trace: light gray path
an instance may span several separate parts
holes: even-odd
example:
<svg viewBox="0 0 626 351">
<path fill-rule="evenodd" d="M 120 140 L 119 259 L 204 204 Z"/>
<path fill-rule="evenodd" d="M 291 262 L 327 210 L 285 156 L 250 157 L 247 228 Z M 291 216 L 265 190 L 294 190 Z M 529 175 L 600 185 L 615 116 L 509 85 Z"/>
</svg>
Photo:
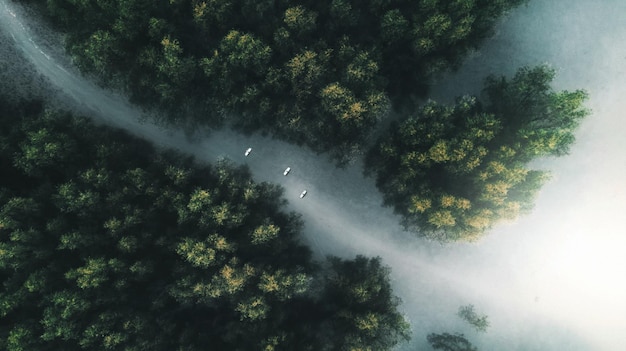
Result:
<svg viewBox="0 0 626 351">
<path fill-rule="evenodd" d="M 78 109 L 88 112 L 99 122 L 123 128 L 160 146 L 176 148 L 194 155 L 201 161 L 213 162 L 222 156 L 249 166 L 256 180 L 281 184 L 289 201 L 288 209 L 302 213 L 306 226 L 304 236 L 318 255 L 333 254 L 348 258 L 360 253 L 381 256 L 392 269 L 395 289 L 405 302 L 403 306 L 415 329 L 415 341 L 409 350 L 423 347 L 426 332 L 461 331 L 485 350 L 499 348 L 513 350 L 616 350 L 626 348 L 626 312 L 625 293 L 626 261 L 610 248 L 624 249 L 623 217 L 626 171 L 623 136 L 615 137 L 618 131 L 624 132 L 623 104 L 625 74 L 623 69 L 626 57 L 622 42 L 626 35 L 624 2 L 617 0 L 595 1 L 537 1 L 513 14 L 510 21 L 499 27 L 497 35 L 455 75 L 445 78 L 435 89 L 435 95 L 443 99 L 453 95 L 476 90 L 485 73 L 511 73 L 520 65 L 549 61 L 559 68 L 558 88 L 585 87 L 591 92 L 594 114 L 581 130 L 581 140 L 569 158 L 544 161 L 545 165 L 556 170 L 554 181 L 548 185 L 537 203 L 537 211 L 516 223 L 499 227 L 481 243 L 442 246 L 413 239 L 401 230 L 391 210 L 380 207 L 381 199 L 371 180 L 362 177 L 359 164 L 341 171 L 326 159 L 307 150 L 259 136 L 246 137 L 229 131 L 222 131 L 190 141 L 182 133 L 166 131 L 149 123 L 141 123 L 142 113 L 124 98 L 104 90 L 80 76 L 61 54 L 47 46 L 45 40 L 33 34 L 36 25 L 7 0 L 0 0 L 0 31 L 8 33 L 24 55 L 49 82 L 62 90 Z M 490 316 L 492 327 L 487 335 L 474 334 L 453 315 L 459 305 L 470 303 Z M 281 174 L 288 165 L 293 169 L 287 178 Z M 248 146 L 254 149 L 248 158 L 242 155 Z M 303 189 L 309 190 L 305 199 L 297 198 Z"/>
</svg>

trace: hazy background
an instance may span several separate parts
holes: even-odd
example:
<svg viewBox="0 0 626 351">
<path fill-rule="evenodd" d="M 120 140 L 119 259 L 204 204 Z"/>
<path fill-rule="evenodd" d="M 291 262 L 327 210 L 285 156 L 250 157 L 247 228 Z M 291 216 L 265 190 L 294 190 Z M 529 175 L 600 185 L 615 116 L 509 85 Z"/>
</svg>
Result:
<svg viewBox="0 0 626 351">
<path fill-rule="evenodd" d="M 520 284 L 519 297 L 535 294 L 537 302 L 527 307 L 545 318 L 550 318 L 573 334 L 588 340 L 592 346 L 586 349 L 626 350 L 626 166 L 626 40 L 626 0 L 531 1 L 528 6 L 515 11 L 498 29 L 497 35 L 467 61 L 461 71 L 442 80 L 435 88 L 433 96 L 440 100 L 467 92 L 479 93 L 481 77 L 491 74 L 512 74 L 518 66 L 548 63 L 557 69 L 558 75 L 554 85 L 558 89 L 586 89 L 590 94 L 589 106 L 593 111 L 580 129 L 577 142 L 567 157 L 536 162 L 538 166 L 552 170 L 553 180 L 544 189 L 532 215 L 521 219 L 516 225 L 500 228 L 481 244 L 480 251 L 498 251 L 499 260 L 493 263 L 511 274 Z"/>
<path fill-rule="evenodd" d="M 398 219 L 389 209 L 380 207 L 381 199 L 371 180 L 362 178 L 360 164 L 340 171 L 324 158 L 297 147 L 258 136 L 246 137 L 225 131 L 187 139 L 181 132 L 170 132 L 139 120 L 144 113 L 128 104 L 123 97 L 105 91 L 78 75 L 63 52 L 57 37 L 7 0 L 0 0 L 0 75 L 5 85 L 35 83 L 40 87 L 29 92 L 35 95 L 47 94 L 58 103 L 93 115 L 99 122 L 122 127 L 160 145 L 174 147 L 194 154 L 200 160 L 212 162 L 223 156 L 249 166 L 256 180 L 277 182 L 284 186 L 290 209 L 303 214 L 305 238 L 319 256 L 331 254 L 352 258 L 355 254 L 380 255 L 393 270 L 392 277 L 396 293 L 404 300 L 403 309 L 412 323 L 415 333 L 413 342 L 402 349 L 411 350 L 426 349 L 425 335 L 430 332 L 463 332 L 480 350 L 626 350 L 626 247 L 624 218 L 626 211 L 626 123 L 622 117 L 626 107 L 626 43 L 626 3 L 622 0 L 536 0 L 512 13 L 497 29 L 496 35 L 478 52 L 473 54 L 458 73 L 444 77 L 433 88 L 433 99 L 450 102 L 454 96 L 469 93 L 478 94 L 483 78 L 490 73 L 512 75 L 519 66 L 549 63 L 558 70 L 555 89 L 586 89 L 591 97 L 588 105 L 594 112 L 582 126 L 570 156 L 537 162 L 537 167 L 552 170 L 554 177 L 544 188 L 532 214 L 512 223 L 500 226 L 478 244 L 441 245 L 414 239 L 397 226 Z M 455 315 L 458 306 L 472 303 L 479 313 L 489 314 L 491 326 L 486 334 L 473 332 Z M 310 192 L 304 200 L 298 199 L 298 194 L 305 188 Z M 281 172 L 289 165 L 293 172 L 286 178 Z M 247 159 L 242 152 L 249 146 L 254 148 Z"/>
</svg>

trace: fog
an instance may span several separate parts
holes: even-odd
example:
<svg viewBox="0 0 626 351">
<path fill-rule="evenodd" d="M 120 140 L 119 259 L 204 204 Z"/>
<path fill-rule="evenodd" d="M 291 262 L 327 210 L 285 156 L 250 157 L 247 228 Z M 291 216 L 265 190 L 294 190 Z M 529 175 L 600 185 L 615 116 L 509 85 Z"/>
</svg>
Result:
<svg viewBox="0 0 626 351">
<path fill-rule="evenodd" d="M 128 103 L 124 97 L 104 90 L 79 75 L 63 52 L 59 38 L 13 3 L 0 0 L 0 69 L 16 77 L 6 85 L 16 82 L 41 84 L 35 95 L 51 92 L 50 99 L 65 107 L 93 116 L 96 122 L 120 127 L 164 147 L 173 147 L 194 155 L 199 161 L 212 162 L 224 157 L 248 166 L 256 181 L 269 181 L 282 185 L 289 203 L 286 209 L 300 212 L 305 223 L 304 237 L 319 258 L 329 254 L 350 258 L 357 254 L 380 256 L 391 268 L 395 292 L 404 300 L 402 307 L 414 329 L 413 341 L 402 350 L 426 350 L 425 335 L 430 332 L 463 332 L 480 350 L 626 350 L 626 226 L 623 219 L 626 212 L 626 121 L 622 115 L 626 108 L 626 3 L 622 0 L 531 0 L 530 4 L 512 12 L 481 50 L 471 55 L 459 72 L 443 77 L 433 88 L 433 99 L 450 102 L 454 96 L 469 93 L 478 94 L 483 78 L 490 73 L 511 75 L 519 66 L 548 63 L 557 69 L 556 89 L 586 89 L 590 94 L 589 107 L 594 111 L 580 128 L 577 142 L 567 157 L 537 161 L 535 166 L 552 171 L 553 177 L 540 194 L 533 213 L 514 222 L 500 225 L 478 244 L 441 245 L 416 239 L 401 229 L 391 210 L 380 206 L 382 199 L 371 179 L 363 178 L 359 163 L 345 169 L 337 169 L 327 159 L 308 150 L 257 135 L 247 137 L 231 132 L 197 133 L 191 141 L 181 132 L 173 132 L 146 122 L 144 113 Z M 472 303 L 477 311 L 489 315 L 491 326 L 486 334 L 473 332 L 455 314 L 458 306 Z M 281 173 L 287 165 L 293 169 L 287 178 Z M 254 148 L 249 157 L 242 156 L 247 147 Z M 298 195 L 305 188 L 308 196 L 299 200 Z"/>
</svg>

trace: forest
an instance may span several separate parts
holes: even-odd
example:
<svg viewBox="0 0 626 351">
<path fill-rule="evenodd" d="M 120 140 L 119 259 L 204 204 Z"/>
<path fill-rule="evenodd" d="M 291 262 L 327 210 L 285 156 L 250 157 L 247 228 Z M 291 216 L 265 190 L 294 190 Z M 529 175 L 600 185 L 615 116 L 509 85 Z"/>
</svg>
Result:
<svg viewBox="0 0 626 351">
<path fill-rule="evenodd" d="M 528 166 L 536 158 L 567 155 L 577 127 L 587 114 L 585 90 L 555 91 L 550 86 L 557 72 L 547 66 L 523 67 L 512 77 L 487 77 L 482 95 L 460 97 L 450 106 L 424 100 L 436 75 L 454 69 L 491 34 L 498 19 L 526 0 L 330 0 L 26 0 L 65 34 L 65 43 L 75 65 L 105 86 L 128 93 L 134 103 L 158 112 L 159 122 L 177 128 L 230 126 L 244 133 L 261 132 L 326 154 L 341 166 L 365 157 L 365 174 L 374 177 L 386 204 L 400 214 L 405 228 L 421 238 L 443 242 L 476 241 L 496 224 L 528 212 L 550 173 Z M 297 214 L 283 212 L 285 201 L 279 185 L 253 182 L 247 169 L 225 162 L 206 166 L 172 150 L 160 150 L 127 134 L 48 107 L 40 100 L 9 101 L 0 95 L 0 349 L 13 350 L 390 350 L 410 337 L 410 326 L 391 287 L 389 268 L 379 259 L 359 256 L 349 260 L 332 257 L 317 263 L 299 238 L 303 224 Z M 436 350 L 476 350 L 463 334 L 429 333 L 428 342 Z M 468 304 L 458 315 L 483 332 L 489 322 Z"/>
<path fill-rule="evenodd" d="M 225 163 L 202 167 L 189 158 L 169 150 L 155 150 L 150 144 L 108 127 L 93 125 L 89 120 L 46 108 L 40 101 L 23 101 L 17 104 L 0 99 L 0 257 L 0 350 L 388 350 L 409 337 L 409 324 L 398 310 L 400 301 L 391 290 L 388 268 L 377 258 L 358 256 L 351 261 L 330 257 L 324 262 L 312 262 L 310 250 L 299 242 L 301 222 L 295 214 L 280 211 L 285 201 L 278 185 L 253 183 L 246 169 Z"/>
<path fill-rule="evenodd" d="M 553 92 L 549 85 L 555 74 L 549 67 L 523 68 L 511 81 L 490 76 L 486 82 L 484 97 L 462 97 L 452 108 L 423 100 L 434 77 L 461 64 L 463 57 L 490 35 L 498 18 L 525 1 L 350 0 L 314 1 L 299 0 L 268 1 L 237 0 L 225 1 L 112 1 L 31 0 L 66 36 L 67 49 L 83 72 L 97 76 L 104 84 L 127 91 L 135 102 L 161 111 L 162 121 L 178 127 L 206 126 L 216 128 L 225 124 L 244 132 L 262 132 L 327 154 L 341 166 L 366 156 L 366 173 L 374 176 L 386 203 L 401 215 L 404 227 L 422 237 L 442 241 L 475 241 L 498 222 L 512 219 L 531 210 L 534 197 L 548 177 L 546 172 L 527 169 L 526 164 L 536 157 L 564 154 L 574 139 L 573 132 L 584 115 L 585 92 Z M 397 116 L 392 123 L 386 123 L 392 112 Z M 384 137 L 374 141 L 374 132 Z"/>
<path fill-rule="evenodd" d="M 104 85 L 127 93 L 135 103 L 157 112 L 161 122 L 174 128 L 231 127 L 244 133 L 261 132 L 326 154 L 341 166 L 365 157 L 365 174 L 374 177 L 386 204 L 401 216 L 403 227 L 419 237 L 442 242 L 477 241 L 497 224 L 529 212 L 550 172 L 529 166 L 536 159 L 566 155 L 575 140 L 575 131 L 587 114 L 585 90 L 555 91 L 551 86 L 557 72 L 548 66 L 521 67 L 513 77 L 486 77 L 481 96 L 461 96 L 450 106 L 427 100 L 429 86 L 439 74 L 459 67 L 464 57 L 490 36 L 497 21 L 526 0 L 340 0 L 322 1 L 296 0 L 26 0 L 62 32 L 73 63 Z M 17 102 L 0 99 L 0 350 L 390 350 L 411 336 L 408 320 L 399 312 L 400 300 L 392 291 L 389 270 L 380 259 L 358 256 L 350 260 L 331 257 L 317 263 L 299 238 L 303 224 L 297 214 L 283 212 L 284 200 L 280 186 L 252 181 L 248 169 L 225 162 L 205 166 L 172 150 L 160 150 L 121 131 L 93 124 L 88 119 L 48 108 L 44 102 L 31 100 Z M 445 332 L 428 334 L 432 348 L 444 350 L 476 350 L 464 335 Z M 489 325 L 486 316 L 476 314 L 471 304 L 460 309 L 458 315 L 483 333 Z"/>
<path fill-rule="evenodd" d="M 373 130 L 389 117 L 391 111 L 410 107 L 425 94 L 434 75 L 458 66 L 462 58 L 489 36 L 496 21 L 509 10 L 521 4 L 525 0 L 420 0 L 170 0 L 83 0 L 26 0 L 35 5 L 67 36 L 67 48 L 76 64 L 85 72 L 99 77 L 105 84 L 124 90 L 138 103 L 167 112 L 162 115 L 163 122 L 187 126 L 200 125 L 214 127 L 226 124 L 245 132 L 259 131 L 330 155 L 341 165 L 363 154 Z"/>
</svg>

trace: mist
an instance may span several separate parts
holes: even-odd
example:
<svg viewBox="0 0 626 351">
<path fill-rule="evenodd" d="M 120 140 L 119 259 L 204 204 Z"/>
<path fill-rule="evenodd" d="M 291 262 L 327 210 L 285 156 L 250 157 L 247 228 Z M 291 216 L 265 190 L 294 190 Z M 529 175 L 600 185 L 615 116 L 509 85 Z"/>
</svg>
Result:
<svg viewBox="0 0 626 351">
<path fill-rule="evenodd" d="M 553 179 L 543 188 L 532 214 L 499 226 L 478 243 L 442 245 L 418 239 L 403 231 L 390 208 L 381 207 L 382 199 L 371 179 L 363 178 L 360 163 L 339 170 L 324 155 L 258 135 L 244 136 L 230 131 L 198 132 L 191 141 L 182 131 L 172 131 L 147 122 L 146 112 L 129 104 L 124 96 L 105 90 L 80 75 L 64 54 L 60 39 L 21 8 L 6 0 L 0 0 L 0 68 L 16 75 L 33 75 L 13 80 L 41 85 L 33 94 L 45 94 L 57 104 L 94 117 L 96 122 L 123 128 L 162 147 L 172 147 L 194 155 L 199 161 L 213 162 L 224 157 L 249 167 L 255 180 L 273 182 L 284 186 L 288 209 L 301 213 L 305 223 L 304 238 L 319 258 L 329 254 L 350 258 L 357 254 L 380 256 L 391 269 L 395 293 L 403 299 L 402 308 L 414 330 L 413 341 L 401 350 L 428 350 L 425 335 L 431 332 L 462 332 L 480 350 L 626 350 L 626 225 L 623 219 L 626 208 L 626 120 L 622 117 L 626 107 L 626 2 L 621 0 L 575 1 L 534 0 L 511 13 L 496 29 L 495 36 L 486 42 L 482 49 L 472 54 L 458 72 L 441 77 L 433 88 L 432 98 L 446 103 L 463 94 L 479 94 L 483 78 L 489 74 L 512 75 L 520 66 L 547 63 L 558 69 L 554 89 L 586 89 L 590 95 L 588 106 L 593 110 L 578 132 L 569 156 L 539 160 L 533 166 L 552 171 Z M 491 325 L 486 334 L 474 332 L 456 316 L 457 307 L 472 303 L 480 313 L 488 314 Z M 247 146 L 254 148 L 249 158 L 242 155 Z M 288 165 L 293 169 L 288 178 L 281 174 Z M 309 190 L 306 199 L 297 198 L 303 189 Z"/>
<path fill-rule="evenodd" d="M 527 307 L 545 319 L 549 318 L 589 343 L 588 349 L 626 350 L 626 225 L 623 219 L 626 212 L 626 142 L 625 133 L 626 87 L 626 2 L 614 0 L 594 1 L 547 1 L 534 1 L 514 12 L 499 28 L 494 38 L 468 60 L 459 72 L 443 78 L 434 88 L 433 99 L 449 101 L 451 97 L 465 93 L 480 94 L 481 79 L 489 74 L 511 74 L 520 66 L 548 63 L 558 71 L 553 87 L 558 90 L 586 89 L 590 95 L 588 106 L 592 111 L 577 133 L 577 141 L 567 157 L 541 160 L 534 166 L 552 171 L 553 179 L 544 188 L 531 216 L 523 217 L 514 225 L 498 228 L 481 245 L 484 250 L 500 251 L 499 260 L 503 264 L 509 255 L 507 270 L 521 286 L 517 296 L 534 293 L 538 302 Z"/>
</svg>

